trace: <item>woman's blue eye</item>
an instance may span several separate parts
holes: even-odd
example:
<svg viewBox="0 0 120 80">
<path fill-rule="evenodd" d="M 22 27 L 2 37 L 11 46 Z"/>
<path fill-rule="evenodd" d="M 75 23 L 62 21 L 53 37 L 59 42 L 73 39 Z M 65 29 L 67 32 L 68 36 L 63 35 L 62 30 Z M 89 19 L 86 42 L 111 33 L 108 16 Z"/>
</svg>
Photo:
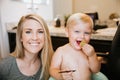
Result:
<svg viewBox="0 0 120 80">
<path fill-rule="evenodd" d="M 26 31 L 27 34 L 32 33 L 30 31 Z"/>
<path fill-rule="evenodd" d="M 74 32 L 79 33 L 81 31 L 76 31 Z"/>
<path fill-rule="evenodd" d="M 44 33 L 44 31 L 37 31 L 40 33 Z"/>
</svg>

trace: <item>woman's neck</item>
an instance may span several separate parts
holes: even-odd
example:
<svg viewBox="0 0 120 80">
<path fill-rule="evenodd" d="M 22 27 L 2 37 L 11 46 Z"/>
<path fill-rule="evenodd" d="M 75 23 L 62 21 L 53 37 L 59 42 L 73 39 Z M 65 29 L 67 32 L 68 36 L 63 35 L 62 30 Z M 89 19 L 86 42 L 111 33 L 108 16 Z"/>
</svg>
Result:
<svg viewBox="0 0 120 80">
<path fill-rule="evenodd" d="M 29 76 L 33 75 L 40 69 L 41 63 L 40 59 L 39 58 L 34 56 L 35 57 L 26 56 L 25 57 L 21 59 L 19 57 L 17 60 L 17 64 L 19 69 L 22 74 Z"/>
</svg>

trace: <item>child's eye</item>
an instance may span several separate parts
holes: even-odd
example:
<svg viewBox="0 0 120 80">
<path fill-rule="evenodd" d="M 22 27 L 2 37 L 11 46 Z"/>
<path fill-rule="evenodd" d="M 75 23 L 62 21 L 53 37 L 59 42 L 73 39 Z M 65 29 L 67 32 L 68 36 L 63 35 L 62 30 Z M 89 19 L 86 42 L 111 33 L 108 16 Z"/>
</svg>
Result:
<svg viewBox="0 0 120 80">
<path fill-rule="evenodd" d="M 85 34 L 90 35 L 92 33 L 88 32 L 85 32 Z"/>
</svg>

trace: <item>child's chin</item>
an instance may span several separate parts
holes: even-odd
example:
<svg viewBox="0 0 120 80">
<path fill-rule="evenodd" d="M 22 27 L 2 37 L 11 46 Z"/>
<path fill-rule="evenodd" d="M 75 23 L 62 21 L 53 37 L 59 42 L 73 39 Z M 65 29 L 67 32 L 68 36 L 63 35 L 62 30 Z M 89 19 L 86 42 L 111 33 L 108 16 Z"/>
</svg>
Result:
<svg viewBox="0 0 120 80">
<path fill-rule="evenodd" d="M 83 48 L 79 46 L 80 47 L 76 47 L 77 50 L 81 50 Z"/>
</svg>

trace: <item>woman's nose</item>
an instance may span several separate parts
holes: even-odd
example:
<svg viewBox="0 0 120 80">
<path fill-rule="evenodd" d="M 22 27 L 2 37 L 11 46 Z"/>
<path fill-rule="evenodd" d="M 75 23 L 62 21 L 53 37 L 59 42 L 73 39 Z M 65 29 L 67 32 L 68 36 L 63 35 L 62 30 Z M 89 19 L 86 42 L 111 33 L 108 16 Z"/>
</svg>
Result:
<svg viewBox="0 0 120 80">
<path fill-rule="evenodd" d="M 35 33 L 33 33 L 32 38 L 34 40 L 38 39 L 37 38 L 37 34 Z"/>
</svg>

